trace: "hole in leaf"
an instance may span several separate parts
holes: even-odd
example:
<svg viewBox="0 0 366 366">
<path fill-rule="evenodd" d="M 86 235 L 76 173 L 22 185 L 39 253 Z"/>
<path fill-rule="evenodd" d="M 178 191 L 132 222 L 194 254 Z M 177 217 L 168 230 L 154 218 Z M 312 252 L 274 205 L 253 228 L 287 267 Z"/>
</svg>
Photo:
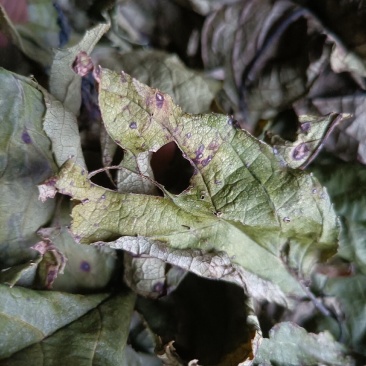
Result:
<svg viewBox="0 0 366 366">
<path fill-rule="evenodd" d="M 162 345 L 174 340 L 174 347 L 181 358 L 186 361 L 199 358 L 199 365 L 237 365 L 251 354 L 251 341 L 254 335 L 253 327 L 248 324 L 247 319 L 248 314 L 245 307 L 246 297 L 243 290 L 239 286 L 223 281 L 206 279 L 189 272 L 179 285 L 177 289 L 168 295 L 157 300 L 153 300 L 140 297 L 137 302 L 137 309 L 143 316 L 154 332 L 161 337 Z M 160 324 L 170 324 L 164 327 Z M 231 363 L 229 360 L 228 355 L 230 355 Z M 150 309 L 154 309 L 153 314 Z"/>
<path fill-rule="evenodd" d="M 174 194 L 178 194 L 188 188 L 190 180 L 193 174 L 193 168 L 188 160 L 184 158 L 181 151 L 178 147 L 175 142 L 170 142 L 160 148 L 157 152 L 153 153 L 151 160 L 151 165 L 154 175 L 156 181 L 161 184 L 170 192 Z"/>
</svg>

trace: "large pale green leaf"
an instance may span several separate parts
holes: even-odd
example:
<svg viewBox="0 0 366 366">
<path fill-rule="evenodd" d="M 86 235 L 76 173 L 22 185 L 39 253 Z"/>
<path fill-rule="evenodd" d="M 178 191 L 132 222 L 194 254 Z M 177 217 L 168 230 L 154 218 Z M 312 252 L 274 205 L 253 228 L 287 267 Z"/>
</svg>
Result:
<svg viewBox="0 0 366 366">
<path fill-rule="evenodd" d="M 105 32 L 107 32 L 109 28 L 109 24 L 100 24 L 87 32 L 81 41 L 73 47 L 56 51 L 52 62 L 50 78 L 50 91 L 53 96 L 61 102 L 63 103 L 64 107 L 75 115 L 77 115 L 79 111 L 81 103 L 81 76 L 74 71 L 72 67 L 75 62 L 78 55 L 82 52 L 89 54 Z"/>
<path fill-rule="evenodd" d="M 89 182 L 84 171 L 71 162 L 64 167 L 57 183 L 59 191 L 83 202 L 74 208 L 72 229 L 79 241 L 86 243 L 102 240 L 110 240 L 120 236 L 142 236 L 163 245 L 167 251 L 196 249 L 213 253 L 226 252 L 232 263 L 255 277 L 264 279 L 288 294 L 302 294 L 300 287 L 290 274 L 281 256 L 284 245 L 288 245 L 288 264 L 306 275 L 310 272 L 314 263 L 335 251 L 337 243 L 337 220 L 326 193 L 312 175 L 287 168 L 279 156 L 274 155 L 271 148 L 244 131 L 235 129 L 230 118 L 219 115 L 185 115 L 180 108 L 174 104 L 169 96 L 142 84 L 125 73 L 119 74 L 100 68 L 100 108 L 108 132 L 117 143 L 134 154 L 146 151 L 155 151 L 168 142 L 175 141 L 195 169 L 189 188 L 181 194 L 162 197 L 112 192 L 93 185 Z M 256 282 L 246 284 L 255 297 Z M 275 297 L 273 289 L 266 294 L 268 298 Z"/>
<path fill-rule="evenodd" d="M 0 93 L 0 110 L 2 117 L 0 124 L 1 129 L 0 140 L 0 224 L 1 228 L 0 239 L 0 256 L 1 268 L 22 263 L 35 256 L 37 252 L 27 249 L 39 240 L 35 232 L 50 219 L 54 208 L 54 202 L 50 201 L 43 203 L 38 200 L 38 190 L 36 185 L 41 183 L 55 172 L 56 168 L 53 159 L 51 148 L 51 142 L 43 131 L 42 120 L 45 112 L 45 108 L 42 95 L 35 87 L 35 83 L 29 79 L 18 76 L 2 69 L 0 73 L 1 88 Z"/>
<path fill-rule="evenodd" d="M 45 363 L 48 365 L 60 365 L 60 363 L 70 365 L 129 365 L 123 362 L 125 350 L 133 307 L 135 300 L 135 296 L 131 293 L 124 293 L 112 297 L 101 303 L 89 312 L 56 332 L 42 341 L 16 353 L 6 360 L 6 364 L 10 366 L 14 365 L 38 365 Z"/>
<path fill-rule="evenodd" d="M 67 294 L 56 292 L 48 292 L 36 291 L 18 287 L 10 288 L 0 284 L 0 326 L 1 330 L 0 358 L 5 358 L 17 351 L 42 340 L 57 330 L 77 319 L 95 307 L 108 296 L 104 294 L 86 296 Z"/>
<path fill-rule="evenodd" d="M 307 331 L 293 323 L 288 322 L 284 323 L 279 323 L 270 330 L 269 339 L 263 339 L 254 362 L 255 365 L 310 365 L 316 365 L 341 366 L 352 365 L 352 361 L 345 356 L 346 350 L 344 346 L 336 342 L 328 332 L 321 333 L 317 335 L 305 332 Z"/>
</svg>

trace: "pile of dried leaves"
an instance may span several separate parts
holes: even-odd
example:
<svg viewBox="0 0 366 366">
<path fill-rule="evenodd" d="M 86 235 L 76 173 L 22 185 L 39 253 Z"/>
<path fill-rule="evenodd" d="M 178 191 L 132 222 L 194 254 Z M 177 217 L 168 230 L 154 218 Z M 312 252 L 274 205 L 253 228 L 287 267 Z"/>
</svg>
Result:
<svg viewBox="0 0 366 366">
<path fill-rule="evenodd" d="M 0 11 L 0 100 L 1 122 L 0 145 L 0 365 L 225 365 L 362 365 L 366 359 L 366 82 L 366 5 L 360 0 L 327 0 L 320 2 L 276 0 L 93 0 L 24 0 L 15 2 L 2 0 Z"/>
</svg>

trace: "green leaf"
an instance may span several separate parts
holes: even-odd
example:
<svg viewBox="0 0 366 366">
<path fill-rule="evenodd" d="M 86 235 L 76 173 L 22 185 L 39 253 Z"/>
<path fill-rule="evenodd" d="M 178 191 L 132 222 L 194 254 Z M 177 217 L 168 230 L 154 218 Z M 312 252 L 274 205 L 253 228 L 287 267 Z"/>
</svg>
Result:
<svg viewBox="0 0 366 366">
<path fill-rule="evenodd" d="M 85 163 L 82 151 L 76 116 L 71 112 L 65 108 L 63 104 L 57 100 L 43 88 L 40 88 L 43 94 L 47 109 L 44 118 L 43 127 L 45 132 L 52 142 L 52 149 L 56 162 L 59 167 L 72 155 L 81 166 L 85 166 Z"/>
<path fill-rule="evenodd" d="M 141 82 L 170 95 L 175 103 L 179 105 L 184 111 L 191 113 L 201 113 L 210 111 L 210 106 L 218 89 L 217 85 L 205 78 L 199 73 L 187 68 L 177 56 L 163 52 L 154 50 L 148 50 L 134 51 L 121 54 L 115 53 L 110 54 L 103 52 L 102 54 L 103 49 L 93 57 L 97 59 L 97 64 L 107 67 L 117 72 L 122 70 L 129 74 Z"/>
<path fill-rule="evenodd" d="M 54 290 L 78 293 L 88 291 L 100 291 L 108 284 L 116 270 L 117 262 L 115 251 L 108 248 L 101 248 L 89 246 L 84 246 L 76 243 L 66 227 L 60 228 L 50 228 L 42 229 L 40 233 L 44 239 L 54 244 L 57 249 L 62 252 L 67 259 L 63 274 L 58 276 L 55 280 L 52 287 Z"/>
<path fill-rule="evenodd" d="M 336 342 L 328 332 L 317 334 L 307 333 L 306 330 L 293 323 L 286 322 L 277 324 L 270 330 L 269 339 L 264 338 L 259 348 L 258 353 L 254 360 L 254 365 L 316 365 L 341 366 L 352 365 L 351 360 L 345 356 L 346 350 L 344 346 Z"/>
<path fill-rule="evenodd" d="M 8 285 L 11 287 L 15 286 L 16 284 L 20 286 L 27 287 L 32 287 L 35 281 L 37 269 L 37 266 L 42 259 L 40 254 L 38 257 L 23 264 L 21 264 L 5 269 L 0 272 L 0 283 Z"/>
<path fill-rule="evenodd" d="M 328 63 L 329 49 L 317 33 L 323 31 L 309 11 L 292 2 L 273 2 L 269 0 L 260 0 L 253 2 L 238 2 L 221 8 L 209 16 L 204 27 L 202 41 L 203 59 L 207 67 L 223 66 L 225 74 L 223 91 L 221 101 L 226 110 L 233 110 L 252 127 L 261 119 L 272 119 L 280 112 L 287 109 L 295 101 L 306 95 L 322 69 Z"/>
<path fill-rule="evenodd" d="M 365 12 L 356 12 L 359 8 L 359 2 L 345 1 L 341 3 L 335 0 L 327 0 L 315 6 L 313 4 L 308 6 L 314 10 L 324 24 L 326 29 L 329 33 L 334 44 L 330 61 L 333 69 L 338 73 L 344 71 L 349 71 L 356 74 L 356 78 L 361 76 L 365 76 L 365 65 L 366 53 L 365 49 L 366 41 L 363 25 L 366 19 Z"/>
<path fill-rule="evenodd" d="M 95 307 L 108 296 L 104 294 L 86 296 L 66 294 L 55 292 L 48 292 L 36 291 L 18 287 L 10 288 L 0 284 L 0 326 L 2 330 L 2 341 L 0 345 L 0 358 L 4 358 L 9 356 L 15 352 L 42 340 L 57 330 L 77 319 Z"/>
<path fill-rule="evenodd" d="M 50 82 L 50 93 L 64 105 L 65 109 L 71 112 L 75 115 L 78 115 L 81 103 L 81 76 L 74 71 L 72 67 L 78 55 L 82 52 L 89 54 L 100 39 L 109 29 L 109 24 L 101 24 L 88 31 L 80 42 L 73 47 L 56 51 L 51 67 Z"/>
<path fill-rule="evenodd" d="M 0 141 L 0 194 L 1 198 L 0 221 L 1 230 L 0 237 L 0 255 L 1 269 L 17 264 L 23 263 L 36 256 L 36 252 L 28 248 L 40 240 L 36 235 L 36 231 L 50 219 L 54 209 L 54 202 L 50 200 L 44 203 L 39 201 L 37 185 L 55 173 L 56 167 L 53 160 L 50 141 L 43 130 L 43 117 L 45 110 L 42 94 L 34 87 L 35 83 L 29 79 L 18 76 L 0 68 L 0 81 L 2 86 L 0 92 L 0 112 L 3 117 L 0 123 L 1 128 Z"/>
<path fill-rule="evenodd" d="M 59 37 L 60 29 L 57 21 L 58 15 L 51 1 L 45 0 L 28 0 L 27 12 L 28 22 L 14 26 L 2 7 L 0 7 L 0 21 L 1 27 L 11 38 L 17 47 L 27 56 L 34 61 L 38 62 L 44 66 L 49 66 L 52 58 L 52 48 L 59 46 Z"/>
<path fill-rule="evenodd" d="M 366 230 L 366 214 L 365 210 L 366 204 L 366 191 L 358 188 L 366 186 L 366 170 L 362 164 L 355 164 L 345 163 L 338 161 L 326 161 L 319 160 L 317 164 L 313 165 L 311 169 L 318 178 L 327 188 L 334 204 L 337 214 L 342 218 L 342 229 L 340 239 L 340 247 L 338 253 L 342 258 L 355 262 L 362 273 L 366 274 L 366 254 L 365 250 Z"/>
<path fill-rule="evenodd" d="M 147 323 L 143 317 L 135 311 L 132 316 L 130 327 L 129 342 L 125 349 L 124 358 L 124 365 L 133 366 L 159 366 L 163 365 L 156 354 L 155 356 L 156 342 L 158 338 L 151 330 L 148 326 Z"/>
<path fill-rule="evenodd" d="M 178 267 L 167 265 L 168 261 L 154 257 L 147 257 L 143 255 L 140 257 L 136 255 L 131 256 L 126 253 L 124 256 L 124 279 L 127 285 L 139 295 L 151 298 L 157 298 L 171 292 L 176 288 L 187 273 Z"/>
<path fill-rule="evenodd" d="M 317 274 L 314 278 L 315 282 L 315 288 L 323 294 L 327 298 L 333 298 L 339 305 L 340 313 L 339 319 L 342 330 L 341 336 L 347 346 L 352 350 L 366 356 L 366 352 L 364 347 L 366 332 L 366 324 L 364 320 L 366 315 L 366 276 L 361 274 L 348 277 L 341 277 L 329 278 L 321 274 Z"/>
<path fill-rule="evenodd" d="M 135 296 L 131 293 L 125 293 L 111 297 L 86 314 L 45 339 L 41 342 L 31 346 L 15 354 L 6 361 L 8 365 L 29 365 L 29 359 L 34 366 L 46 361 L 48 365 L 59 365 L 61 361 L 70 365 L 123 365 L 124 356 L 131 316 L 135 300 Z"/>
<path fill-rule="evenodd" d="M 83 202 L 74 208 L 72 229 L 77 239 L 84 243 L 110 240 L 120 236 L 131 242 L 133 235 L 148 237 L 147 242 L 165 247 L 167 252 L 177 250 L 199 250 L 205 253 L 226 253 L 232 263 L 257 278 L 273 283 L 277 289 L 277 295 L 282 293 L 303 294 L 298 283 L 290 274 L 281 257 L 284 244 L 289 243 L 289 264 L 307 275 L 314 263 L 332 253 L 336 248 L 338 231 L 336 218 L 326 193 L 311 175 L 289 169 L 272 153 L 272 148 L 257 140 L 245 131 L 237 130 L 230 125 L 232 119 L 219 115 L 185 115 L 180 108 L 174 104 L 169 96 L 142 84 L 125 73 L 119 74 L 100 68 L 100 107 L 107 131 L 120 146 L 136 155 L 146 151 L 155 151 L 168 142 L 174 141 L 195 169 L 189 188 L 180 195 L 172 195 L 167 192 L 165 197 L 130 194 L 118 194 L 93 185 L 88 180 L 85 172 L 71 162 L 65 165 L 56 184 L 59 191 Z M 254 297 L 257 284 L 254 280 L 246 284 Z M 276 297 L 274 288 L 265 295 L 261 293 L 258 297 Z"/>
<path fill-rule="evenodd" d="M 273 136 L 269 135 L 270 141 L 271 144 L 277 153 L 281 154 L 289 167 L 294 168 L 299 168 L 303 169 L 316 157 L 324 143 L 324 141 L 331 132 L 336 124 L 340 123 L 345 118 L 349 117 L 349 115 L 341 115 L 333 113 L 325 117 L 308 116 L 308 115 L 299 116 L 299 126 L 295 141 L 287 141 L 276 135 Z"/>
<path fill-rule="evenodd" d="M 135 157 L 131 152 L 125 151 L 123 160 L 120 165 L 121 167 L 117 173 L 117 184 L 118 192 L 123 193 L 136 193 L 156 195 L 157 193 L 157 188 L 153 181 L 154 177 L 150 164 L 151 157 L 151 153 L 145 152 L 139 154 Z"/>
</svg>

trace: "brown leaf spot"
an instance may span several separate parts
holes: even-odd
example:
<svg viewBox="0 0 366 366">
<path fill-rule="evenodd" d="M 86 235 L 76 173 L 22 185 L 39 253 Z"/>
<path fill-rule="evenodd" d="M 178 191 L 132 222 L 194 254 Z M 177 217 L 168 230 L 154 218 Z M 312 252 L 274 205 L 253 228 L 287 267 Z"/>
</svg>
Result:
<svg viewBox="0 0 366 366">
<path fill-rule="evenodd" d="M 76 57 L 72 65 L 72 70 L 73 68 L 74 72 L 83 77 L 93 70 L 94 66 L 92 61 L 90 57 L 85 51 L 81 51 Z"/>
<path fill-rule="evenodd" d="M 240 126 L 239 122 L 235 119 L 234 120 L 233 116 L 230 116 L 228 119 L 227 123 L 231 126 L 233 126 L 235 128 L 240 128 Z"/>
<path fill-rule="evenodd" d="M 294 160 L 302 160 L 308 156 L 310 152 L 310 150 L 306 143 L 302 143 L 296 147 L 293 151 L 292 156 Z"/>
<path fill-rule="evenodd" d="M 164 102 L 164 96 L 160 93 L 156 93 L 155 97 L 156 101 L 156 105 L 160 110 L 163 106 Z"/>
<path fill-rule="evenodd" d="M 23 142 L 27 144 L 28 144 L 32 143 L 32 140 L 28 132 L 26 131 L 24 131 L 21 136 Z"/>
<path fill-rule="evenodd" d="M 203 167 L 207 166 L 211 161 L 212 160 L 212 156 L 210 154 L 206 159 L 202 160 L 201 164 L 202 164 Z"/>
<path fill-rule="evenodd" d="M 305 133 L 308 133 L 310 131 L 311 127 L 311 123 L 309 122 L 305 122 L 301 124 L 300 127 L 301 131 Z"/>
<path fill-rule="evenodd" d="M 88 264 L 90 263 L 86 261 L 82 261 L 80 264 L 80 269 L 84 272 L 90 272 L 91 268 L 90 264 Z"/>
</svg>

